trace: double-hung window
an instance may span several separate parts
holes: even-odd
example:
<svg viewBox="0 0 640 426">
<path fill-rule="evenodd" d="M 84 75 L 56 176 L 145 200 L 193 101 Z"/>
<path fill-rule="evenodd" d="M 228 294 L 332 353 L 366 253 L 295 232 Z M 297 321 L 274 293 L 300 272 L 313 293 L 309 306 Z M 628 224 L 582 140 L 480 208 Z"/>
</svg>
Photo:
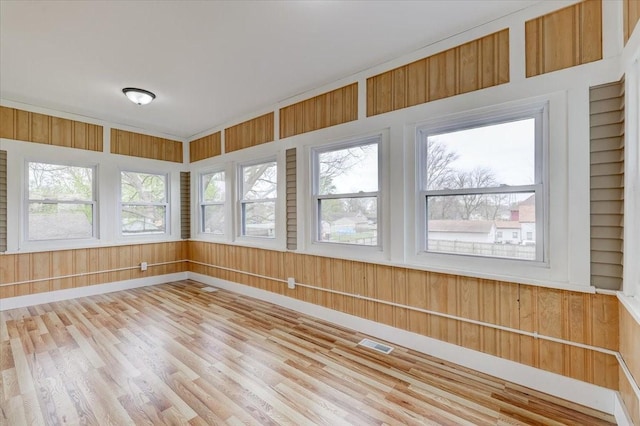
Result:
<svg viewBox="0 0 640 426">
<path fill-rule="evenodd" d="M 168 180 L 166 174 L 143 173 L 128 171 L 121 171 L 120 209 L 120 227 L 122 235 L 133 235 L 162 234 L 167 233 L 168 213 Z"/>
<path fill-rule="evenodd" d="M 463 120 L 437 127 L 423 127 L 418 129 L 418 161 L 420 189 L 419 216 L 422 223 L 422 249 L 427 252 L 482 256 L 537 261 L 544 261 L 544 219 L 545 201 L 543 179 L 543 107 L 496 115 L 470 122 Z M 511 239 L 502 238 L 504 229 L 510 230 Z"/>
<path fill-rule="evenodd" d="M 95 186 L 95 180 L 96 168 L 92 166 L 76 166 L 35 162 L 27 162 L 28 180 L 26 212 L 28 216 L 26 224 L 26 232 L 27 240 L 34 241 L 49 240 L 82 239 L 95 237 L 96 231 L 97 200 Z"/>
<path fill-rule="evenodd" d="M 275 238 L 276 220 L 277 182 L 277 164 L 275 160 L 256 163 L 239 165 L 239 177 L 240 231 L 241 236 Z"/>
<path fill-rule="evenodd" d="M 377 136 L 371 138 L 328 147 L 319 148 L 312 151 L 313 171 L 313 200 L 315 220 L 315 242 L 375 246 L 381 246 L 380 231 L 380 150 L 381 138 Z"/>
<path fill-rule="evenodd" d="M 225 233 L 225 171 L 204 173 L 200 175 L 200 198 L 201 232 L 208 234 L 221 235 Z"/>
</svg>

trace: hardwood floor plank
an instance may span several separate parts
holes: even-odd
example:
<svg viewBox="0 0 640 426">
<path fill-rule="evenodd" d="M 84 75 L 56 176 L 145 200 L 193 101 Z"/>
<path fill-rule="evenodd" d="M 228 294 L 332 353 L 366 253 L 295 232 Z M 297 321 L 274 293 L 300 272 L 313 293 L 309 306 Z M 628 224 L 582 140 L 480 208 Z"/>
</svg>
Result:
<svg viewBox="0 0 640 426">
<path fill-rule="evenodd" d="M 183 281 L 7 311 L 0 314 L 0 423 L 9 425 L 40 424 L 187 425 L 367 425 L 371 424 L 446 425 L 611 425 L 614 417 L 398 346 L 387 356 L 358 345 L 362 334 L 287 309 L 222 290 L 207 293 L 198 282 Z"/>
</svg>

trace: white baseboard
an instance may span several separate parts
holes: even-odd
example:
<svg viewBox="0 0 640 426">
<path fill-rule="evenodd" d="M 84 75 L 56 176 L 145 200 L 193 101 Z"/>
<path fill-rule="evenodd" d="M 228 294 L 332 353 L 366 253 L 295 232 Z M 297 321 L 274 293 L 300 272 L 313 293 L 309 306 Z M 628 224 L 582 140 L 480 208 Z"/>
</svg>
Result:
<svg viewBox="0 0 640 426">
<path fill-rule="evenodd" d="M 625 405 L 619 392 L 615 392 L 614 410 L 613 414 L 616 420 L 617 426 L 634 426 L 633 422 L 629 413 Z"/>
<path fill-rule="evenodd" d="M 618 393 L 609 389 L 480 352 L 379 323 L 271 292 L 249 286 L 215 278 L 197 273 L 188 272 L 189 278 L 204 284 L 224 289 L 272 303 L 390 342 L 505 380 L 551 395 L 599 410 L 616 416 L 616 420 L 621 424 L 625 424 L 622 419 L 618 420 L 617 416 L 624 413 L 619 406 Z"/>
<path fill-rule="evenodd" d="M 0 299 L 0 311 L 54 302 L 82 297 L 107 293 L 141 287 L 160 284 L 187 279 L 189 273 L 185 272 L 179 272 L 177 273 L 167 274 L 135 279 L 127 280 L 76 288 L 66 289 L 21 296 Z"/>
</svg>

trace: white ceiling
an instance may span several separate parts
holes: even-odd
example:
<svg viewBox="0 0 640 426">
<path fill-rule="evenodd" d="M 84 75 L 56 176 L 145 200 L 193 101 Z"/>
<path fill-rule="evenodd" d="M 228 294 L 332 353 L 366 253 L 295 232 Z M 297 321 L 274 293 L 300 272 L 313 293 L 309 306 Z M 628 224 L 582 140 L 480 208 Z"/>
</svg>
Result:
<svg viewBox="0 0 640 426">
<path fill-rule="evenodd" d="M 329 1 L 14 1 L 0 0 L 0 95 L 2 99 L 73 113 L 186 138 L 301 93 L 332 82 L 538 2 L 529 0 Z M 150 105 L 139 107 L 128 101 L 120 90 L 128 85 L 154 91 L 158 98 Z"/>
</svg>

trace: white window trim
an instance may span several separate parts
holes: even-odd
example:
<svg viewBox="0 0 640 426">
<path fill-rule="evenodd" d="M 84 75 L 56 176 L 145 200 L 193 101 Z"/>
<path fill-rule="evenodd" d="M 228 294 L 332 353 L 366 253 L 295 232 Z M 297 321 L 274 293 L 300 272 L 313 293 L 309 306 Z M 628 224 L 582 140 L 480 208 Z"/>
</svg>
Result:
<svg viewBox="0 0 640 426">
<path fill-rule="evenodd" d="M 383 208 L 382 197 L 383 181 L 382 176 L 383 165 L 382 161 L 383 153 L 383 147 L 382 136 L 381 134 L 361 138 L 348 140 L 312 148 L 310 151 L 311 161 L 310 174 L 311 187 L 310 207 L 312 214 L 312 219 L 309 238 L 312 245 L 344 248 L 358 250 L 383 251 L 384 236 L 383 233 Z M 372 145 L 377 144 L 378 160 L 378 190 L 371 192 L 341 193 L 326 195 L 319 195 L 319 155 L 323 153 L 366 145 Z M 352 244 L 321 241 L 318 237 L 321 230 L 319 209 L 321 200 L 330 199 L 357 198 L 373 198 L 376 197 L 377 215 L 377 245 L 372 245 Z"/>
<path fill-rule="evenodd" d="M 53 245 L 57 247 L 65 247 L 71 244 L 83 244 L 97 242 L 99 239 L 99 226 L 98 222 L 99 216 L 98 174 L 98 165 L 94 163 L 88 163 L 73 161 L 59 161 L 41 160 L 34 157 L 24 159 L 23 181 L 22 220 L 23 222 L 21 239 L 25 248 L 34 247 L 43 247 Z M 67 238 L 55 239 L 35 240 L 29 239 L 29 206 L 31 202 L 37 202 L 37 200 L 30 200 L 29 195 L 29 163 L 37 163 L 63 166 L 87 168 L 92 169 L 92 202 L 65 201 L 57 200 L 47 200 L 53 204 L 92 204 L 92 236 L 84 238 Z"/>
<path fill-rule="evenodd" d="M 516 262 L 536 263 L 548 266 L 548 248 L 546 235 L 548 228 L 547 212 L 548 208 L 548 177 L 546 161 L 547 141 L 545 129 L 548 118 L 548 105 L 544 103 L 513 109 L 503 109 L 469 118 L 463 116 L 450 119 L 445 118 L 442 122 L 424 125 L 417 127 L 416 144 L 416 184 L 419 189 L 417 217 L 419 221 L 416 228 L 420 236 L 418 250 L 427 255 L 477 257 L 484 259 L 499 259 Z M 535 183 L 530 185 L 523 185 L 503 187 L 430 190 L 422 188 L 424 180 L 423 172 L 425 168 L 420 159 L 426 158 L 426 139 L 429 135 L 452 132 L 520 120 L 529 118 L 536 118 L 535 153 Z M 533 192 L 536 196 L 536 260 L 513 259 L 456 253 L 428 252 L 427 247 L 427 199 L 431 196 L 439 196 L 473 194 L 510 193 Z"/>
<path fill-rule="evenodd" d="M 229 220 L 227 205 L 229 191 L 228 190 L 229 174 L 225 167 L 219 167 L 214 169 L 210 169 L 198 172 L 196 177 L 197 181 L 196 185 L 197 191 L 197 221 L 197 234 L 207 238 L 218 239 L 225 239 L 228 234 L 228 218 Z M 225 195 L 223 201 L 211 202 L 204 202 L 204 189 L 202 179 L 204 175 L 215 174 L 217 173 L 224 173 L 225 179 Z M 205 220 L 204 210 L 205 206 L 209 206 L 211 205 L 217 205 L 222 206 L 224 213 L 224 219 L 225 221 L 223 230 L 224 230 L 223 234 L 217 234 L 204 231 L 204 218 Z"/>
<path fill-rule="evenodd" d="M 275 248 L 281 248 L 284 240 L 284 227 L 282 222 L 284 205 L 283 188 L 285 176 L 284 175 L 283 158 L 284 152 L 279 152 L 278 154 L 242 162 L 234 163 L 233 167 L 235 171 L 234 175 L 236 184 L 234 208 L 235 206 L 235 211 L 233 215 L 234 219 L 234 241 L 244 245 L 260 247 Z M 243 182 L 243 168 L 271 162 L 276 163 L 276 196 L 272 198 L 256 200 L 248 200 L 253 203 L 260 202 L 275 202 L 274 217 L 274 237 L 260 237 L 243 235 L 242 230 L 243 226 L 242 209 L 242 205 L 247 202 L 242 198 Z M 226 177 L 227 182 L 230 177 Z"/>
<path fill-rule="evenodd" d="M 160 173 L 156 171 L 142 170 L 127 168 L 120 168 L 118 172 L 117 206 L 116 224 L 115 224 L 119 238 L 130 240 L 139 240 L 143 241 L 152 240 L 165 240 L 171 236 L 171 211 L 172 207 L 171 198 L 172 175 L 170 172 Z M 122 173 L 130 173 L 147 174 L 160 176 L 164 176 L 165 182 L 165 203 L 123 203 L 122 198 Z M 138 205 L 165 206 L 165 228 L 164 232 L 160 232 L 133 234 L 127 234 L 122 231 L 122 215 L 123 205 Z"/>
</svg>

